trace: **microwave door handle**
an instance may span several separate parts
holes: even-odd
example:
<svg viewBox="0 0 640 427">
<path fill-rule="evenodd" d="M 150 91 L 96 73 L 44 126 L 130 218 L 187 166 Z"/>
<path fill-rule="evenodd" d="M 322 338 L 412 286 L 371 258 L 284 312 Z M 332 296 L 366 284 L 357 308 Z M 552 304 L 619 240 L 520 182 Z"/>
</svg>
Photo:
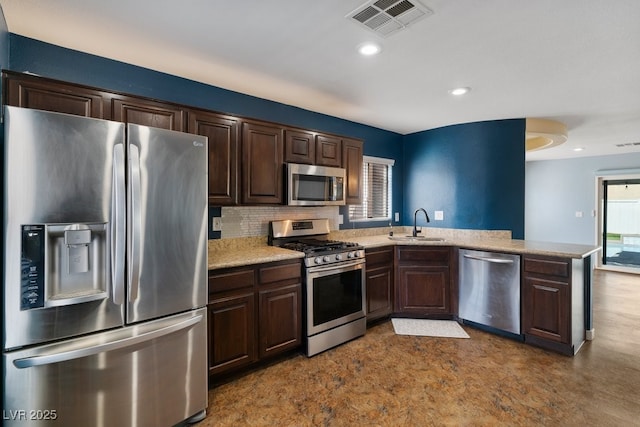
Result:
<svg viewBox="0 0 640 427">
<path fill-rule="evenodd" d="M 337 185 L 337 181 L 336 177 L 330 177 L 329 196 L 328 200 L 333 201 L 335 200 L 337 191 L 336 187 Z"/>
</svg>

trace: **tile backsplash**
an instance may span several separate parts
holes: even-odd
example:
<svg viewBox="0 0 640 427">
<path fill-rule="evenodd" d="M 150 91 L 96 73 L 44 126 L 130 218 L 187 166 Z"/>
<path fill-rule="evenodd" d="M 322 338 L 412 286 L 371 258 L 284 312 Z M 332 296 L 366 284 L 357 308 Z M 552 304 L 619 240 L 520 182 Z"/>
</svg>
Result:
<svg viewBox="0 0 640 427">
<path fill-rule="evenodd" d="M 335 206 L 307 207 L 273 206 L 244 206 L 240 207 L 221 207 L 221 219 L 222 225 L 221 238 L 259 237 L 268 235 L 268 227 L 269 221 L 275 220 L 294 219 L 305 219 L 328 218 L 331 231 L 338 230 L 339 226 L 339 208 Z"/>
</svg>

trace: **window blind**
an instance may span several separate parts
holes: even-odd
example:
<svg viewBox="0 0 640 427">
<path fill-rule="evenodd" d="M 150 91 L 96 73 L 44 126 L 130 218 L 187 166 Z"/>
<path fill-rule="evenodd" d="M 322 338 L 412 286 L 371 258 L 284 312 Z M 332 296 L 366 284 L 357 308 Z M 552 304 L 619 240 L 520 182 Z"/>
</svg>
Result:
<svg viewBox="0 0 640 427">
<path fill-rule="evenodd" d="M 391 172 L 394 161 L 389 159 L 376 158 L 365 156 L 363 163 L 363 203 L 359 205 L 349 205 L 349 214 L 350 220 L 383 220 L 390 219 L 391 211 Z"/>
</svg>

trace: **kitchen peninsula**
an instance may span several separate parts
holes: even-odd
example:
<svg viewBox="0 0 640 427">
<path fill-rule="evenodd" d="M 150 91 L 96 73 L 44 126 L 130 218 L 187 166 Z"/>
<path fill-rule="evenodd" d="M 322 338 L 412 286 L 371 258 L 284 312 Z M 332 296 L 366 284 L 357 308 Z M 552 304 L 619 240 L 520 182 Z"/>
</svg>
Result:
<svg viewBox="0 0 640 427">
<path fill-rule="evenodd" d="M 521 274 L 522 338 L 524 342 L 568 355 L 574 355 L 586 339 L 593 339 L 591 297 L 592 275 L 592 256 L 601 249 L 597 246 L 514 240 L 509 231 L 486 231 L 430 228 L 423 229 L 430 239 L 390 239 L 388 227 L 332 231 L 329 238 L 357 243 L 365 248 L 367 263 L 367 315 L 369 321 L 398 314 L 399 306 L 397 302 L 399 281 L 398 272 L 398 255 L 403 248 L 423 248 L 425 254 L 444 254 L 446 262 L 441 265 L 427 265 L 427 270 L 438 270 L 445 281 L 439 294 L 445 303 L 435 309 L 433 318 L 457 318 L 458 283 L 458 249 L 475 249 L 521 255 Z M 214 273 L 254 266 L 260 268 L 300 262 L 302 255 L 298 252 L 267 245 L 267 237 L 209 240 L 209 264 L 210 276 Z M 411 235 L 411 227 L 393 227 L 394 237 Z"/>
</svg>

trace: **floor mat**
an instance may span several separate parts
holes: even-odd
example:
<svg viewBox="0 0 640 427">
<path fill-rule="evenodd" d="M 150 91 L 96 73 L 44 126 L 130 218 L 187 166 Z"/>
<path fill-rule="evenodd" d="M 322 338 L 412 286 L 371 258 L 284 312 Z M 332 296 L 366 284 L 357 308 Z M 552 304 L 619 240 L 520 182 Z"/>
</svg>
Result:
<svg viewBox="0 0 640 427">
<path fill-rule="evenodd" d="M 392 322 L 396 335 L 428 336 L 439 337 L 464 338 L 471 338 L 463 329 L 456 321 L 448 320 L 414 319 L 400 318 L 392 318 Z"/>
</svg>

